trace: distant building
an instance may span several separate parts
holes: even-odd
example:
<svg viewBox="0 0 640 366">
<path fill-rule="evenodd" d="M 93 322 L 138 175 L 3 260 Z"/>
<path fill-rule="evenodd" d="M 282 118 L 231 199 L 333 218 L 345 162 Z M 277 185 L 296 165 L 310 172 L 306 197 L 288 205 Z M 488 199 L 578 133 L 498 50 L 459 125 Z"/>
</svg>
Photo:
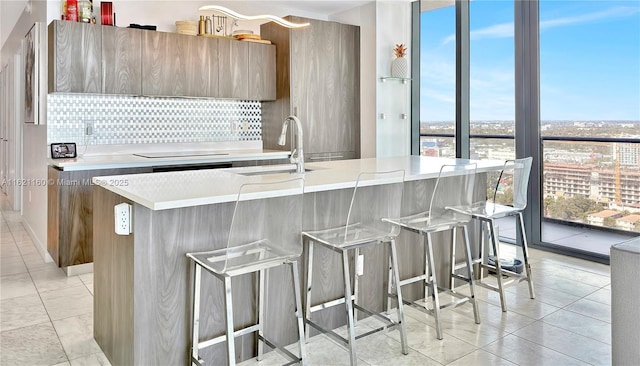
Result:
<svg viewBox="0 0 640 366">
<path fill-rule="evenodd" d="M 440 156 L 439 151 L 439 147 L 438 149 L 437 145 L 435 141 L 422 140 L 424 141 L 421 141 L 421 155 L 426 156 L 434 157 L 438 157 Z"/>
<path fill-rule="evenodd" d="M 583 165 L 563 163 L 554 163 L 546 162 L 544 166 L 544 197 L 573 197 L 578 195 L 589 198 L 602 203 L 616 203 L 616 193 L 619 189 L 620 201 L 618 207 L 640 207 L 640 171 L 632 171 L 628 169 L 619 169 L 619 182 L 618 182 L 615 169 L 603 169 L 587 164 Z"/>
<path fill-rule="evenodd" d="M 587 223 L 591 225 L 601 226 L 605 226 L 604 223 L 605 219 L 609 218 L 613 219 L 618 218 L 623 215 L 621 212 L 612 210 L 604 210 L 599 212 L 587 215 Z"/>
<path fill-rule="evenodd" d="M 640 215 L 635 214 L 631 215 L 625 216 L 616 220 L 616 225 L 620 228 L 624 230 L 631 231 L 633 231 L 640 220 Z"/>
<path fill-rule="evenodd" d="M 640 147 L 633 144 L 618 143 L 614 143 L 612 147 L 613 151 L 613 156 L 617 156 L 619 158 L 621 166 L 632 166 L 636 167 L 640 165 L 640 158 L 639 160 L 640 152 Z"/>
</svg>

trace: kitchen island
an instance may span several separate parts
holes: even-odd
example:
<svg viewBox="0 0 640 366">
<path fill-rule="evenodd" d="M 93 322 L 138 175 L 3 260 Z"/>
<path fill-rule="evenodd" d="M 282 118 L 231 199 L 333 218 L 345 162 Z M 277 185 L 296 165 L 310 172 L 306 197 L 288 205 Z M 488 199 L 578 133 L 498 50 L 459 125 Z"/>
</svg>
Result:
<svg viewBox="0 0 640 366">
<path fill-rule="evenodd" d="M 242 166 L 281 164 L 290 156 L 290 151 L 264 150 L 254 142 L 238 143 L 220 143 L 181 144 L 161 144 L 149 146 L 118 147 L 110 146 L 108 150 L 90 154 L 83 154 L 73 159 L 50 159 L 48 170 L 48 226 L 47 249 L 53 260 L 69 274 L 90 272 L 93 259 L 93 207 L 91 178 L 98 176 L 150 173 L 169 171 L 208 169 Z"/>
<path fill-rule="evenodd" d="M 286 172 L 273 173 L 264 167 L 207 170 L 100 177 L 94 178 L 94 337 L 112 363 L 119 365 L 173 365 L 188 364 L 189 356 L 190 289 L 191 267 L 185 253 L 221 248 L 225 245 L 238 189 L 242 183 L 281 180 L 293 174 Z M 403 211 L 407 213 L 425 209 L 441 165 L 463 163 L 468 160 L 408 156 L 403 157 L 337 161 L 308 164 L 305 181 L 303 229 L 308 230 L 341 225 L 345 221 L 352 190 L 360 172 L 405 169 L 405 181 Z M 279 344 L 290 344 L 296 340 L 295 318 L 290 316 L 294 307 L 290 275 L 284 267 L 269 270 L 266 329 Z M 361 251 L 365 256 L 365 275 L 360 278 L 360 304 L 381 312 L 386 288 L 387 254 L 382 246 Z M 208 276 L 202 276 L 200 334 L 206 338 L 223 333 L 223 290 L 220 282 Z M 342 292 L 340 258 L 327 250 L 314 253 L 314 270 L 315 302 L 339 296 Z M 243 326 L 253 321 L 255 313 L 253 296 L 254 278 L 247 276 L 233 282 L 235 314 L 234 324 Z M 423 254 L 415 255 L 415 236 L 403 232 L 398 240 L 398 246 L 401 277 L 419 272 L 424 266 Z M 126 236 L 116 235 L 114 231 L 114 205 L 125 202 L 132 205 L 133 234 Z M 479 177 L 474 194 L 481 198 L 485 197 L 484 173 L 501 169 L 503 161 L 477 161 Z M 255 356 L 254 334 L 236 338 L 236 354 L 239 361 Z M 204 350 L 201 355 L 209 365 L 226 363 L 225 344 L 218 344 Z M 333 308 L 320 313 L 321 323 L 336 327 L 346 323 L 343 309 Z M 424 286 L 403 287 L 403 295 L 409 298 L 423 298 Z M 247 230 L 258 224 L 268 224 L 268 218 L 256 217 L 254 223 L 247 223 Z M 437 250 L 435 256 L 446 266 L 447 254 Z M 274 195 L 286 195 L 287 191 L 258 193 L 256 197 Z M 450 240 L 450 233 L 434 235 L 434 240 Z M 383 184 L 372 179 L 367 185 Z"/>
</svg>

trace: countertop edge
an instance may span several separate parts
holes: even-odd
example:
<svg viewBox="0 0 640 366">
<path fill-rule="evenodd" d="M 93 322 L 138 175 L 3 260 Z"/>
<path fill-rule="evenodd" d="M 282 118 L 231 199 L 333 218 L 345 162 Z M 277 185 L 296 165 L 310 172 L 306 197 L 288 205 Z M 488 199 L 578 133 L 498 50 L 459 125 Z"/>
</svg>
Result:
<svg viewBox="0 0 640 366">
<path fill-rule="evenodd" d="M 126 168 L 135 168 L 161 166 L 182 165 L 210 164 L 217 163 L 227 163 L 237 161 L 284 159 L 290 158 L 290 151 L 263 150 L 262 152 L 230 152 L 226 155 L 204 155 L 185 157 L 155 158 L 147 158 L 136 156 L 132 154 L 121 154 L 102 157 L 105 162 L 99 162 L 100 157 L 95 158 L 96 162 L 91 162 L 92 159 L 87 160 L 71 159 L 48 159 L 48 165 L 63 171 L 75 171 L 96 170 Z M 124 161 L 116 161 L 121 158 Z"/>
</svg>

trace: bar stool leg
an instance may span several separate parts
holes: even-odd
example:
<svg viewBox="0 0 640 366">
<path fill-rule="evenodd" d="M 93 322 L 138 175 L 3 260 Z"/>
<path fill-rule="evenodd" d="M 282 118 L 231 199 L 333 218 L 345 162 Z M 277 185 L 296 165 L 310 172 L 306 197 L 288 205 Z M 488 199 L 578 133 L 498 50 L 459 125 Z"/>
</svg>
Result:
<svg viewBox="0 0 640 366">
<path fill-rule="evenodd" d="M 305 257 L 306 261 L 306 285 L 305 308 L 304 316 L 306 321 L 311 319 L 311 290 L 312 286 L 313 262 L 313 257 L 314 245 L 312 241 L 307 239 L 302 239 L 307 242 L 307 252 Z M 310 326 L 306 326 L 305 331 L 305 341 L 308 342 L 310 338 Z"/>
<path fill-rule="evenodd" d="M 397 286 L 396 292 L 398 304 L 397 314 L 398 318 L 398 322 L 400 326 L 400 334 L 402 349 L 402 353 L 407 356 L 408 352 L 408 346 L 406 330 L 406 324 L 404 320 L 404 306 L 401 291 L 401 286 Z M 389 241 L 391 254 L 390 257 L 391 267 L 393 270 L 393 275 L 395 283 L 400 283 L 398 264 L 397 263 L 397 253 L 395 240 Z M 391 278 L 388 279 L 391 281 Z"/>
<path fill-rule="evenodd" d="M 449 289 L 453 291 L 455 287 L 455 280 L 453 275 L 455 274 L 456 252 L 457 229 L 455 226 L 452 230 L 452 237 L 450 253 L 450 259 L 449 268 L 450 278 Z"/>
<path fill-rule="evenodd" d="M 393 260 L 390 251 L 388 259 L 388 279 L 387 283 L 386 302 L 386 309 L 385 313 L 388 315 L 390 314 L 391 304 L 391 297 L 390 295 L 393 287 L 394 281 L 394 275 L 395 277 L 393 270 L 394 269 Z M 398 283 L 397 281 L 396 284 Z"/>
<path fill-rule="evenodd" d="M 199 341 L 199 328 L 200 306 L 201 273 L 201 266 L 194 262 L 195 266 L 194 271 L 193 282 L 192 315 L 192 321 L 191 328 L 192 338 L 191 359 L 189 364 L 200 363 L 201 365 L 202 361 L 199 357 L 199 349 L 198 345 Z"/>
<path fill-rule="evenodd" d="M 352 299 L 351 285 L 350 281 L 349 258 L 347 251 L 343 250 L 342 252 L 345 293 L 345 301 L 347 313 L 348 321 L 349 344 L 350 358 L 350 362 L 352 366 L 357 365 L 357 359 L 355 349 L 355 338 L 354 317 Z"/>
<path fill-rule="evenodd" d="M 529 257 L 527 240 L 525 232 L 524 225 L 523 217 L 521 212 L 519 212 L 518 215 L 520 228 L 522 236 L 523 243 L 522 247 L 523 253 L 523 258 L 526 272 L 530 295 L 530 299 L 535 299 L 534 285 L 533 284 L 531 274 L 531 268 L 529 262 Z"/>
<path fill-rule="evenodd" d="M 359 259 L 360 248 L 355 248 L 354 251 L 354 267 L 353 265 L 354 271 L 354 297 L 353 295 L 354 300 L 354 304 L 358 304 L 359 276 L 357 272 L 357 271 Z M 354 309 L 354 326 L 357 325 L 358 319 L 357 315 L 355 312 L 355 306 Z"/>
<path fill-rule="evenodd" d="M 425 237 L 429 235 L 425 233 L 424 244 L 424 272 L 425 276 L 424 283 L 424 295 L 425 303 L 426 303 L 429 296 L 430 281 L 431 281 L 429 274 L 430 274 L 429 258 L 428 249 L 428 244 L 427 246 L 428 239 Z"/>
<path fill-rule="evenodd" d="M 433 307 L 433 311 L 436 324 L 437 339 L 442 340 L 443 338 L 441 326 L 440 315 L 440 304 L 438 292 L 437 275 L 436 276 L 435 264 L 433 255 L 431 235 L 430 233 L 426 233 L 426 242 L 425 244 L 427 248 L 427 258 L 429 270 L 427 278 L 430 278 L 430 285 L 432 291 Z"/>
<path fill-rule="evenodd" d="M 501 266 L 500 262 L 499 245 L 498 239 L 496 236 L 495 224 L 493 220 L 490 220 L 489 223 L 491 239 L 491 242 L 494 254 L 495 260 L 494 260 L 496 272 L 497 282 L 499 292 L 502 311 L 506 313 L 507 308 L 503 283 Z"/>
<path fill-rule="evenodd" d="M 258 331 L 257 347 L 258 351 L 257 360 L 261 362 L 264 352 L 264 341 L 262 341 L 261 337 L 264 337 L 264 318 L 265 296 L 265 280 L 266 270 L 263 269 L 257 272 L 256 273 L 258 277 L 258 287 L 257 310 L 257 324 L 259 328 Z"/>
<path fill-rule="evenodd" d="M 299 271 L 297 261 L 291 261 L 290 264 L 292 272 L 293 278 L 293 287 L 296 307 L 295 312 L 297 320 L 298 326 L 298 333 L 299 339 L 298 343 L 299 347 L 299 353 L 301 360 L 302 365 L 307 365 L 306 349 L 305 340 L 305 333 L 301 300 L 300 283 Z"/>
<path fill-rule="evenodd" d="M 225 295 L 226 324 L 226 333 L 228 353 L 228 365 L 233 366 L 236 364 L 235 355 L 234 327 L 233 322 L 233 311 L 232 298 L 231 277 L 225 275 L 224 279 Z"/>
<path fill-rule="evenodd" d="M 488 222 L 484 221 L 485 220 L 480 220 L 480 245 L 479 252 L 480 266 L 478 267 L 480 272 L 479 278 L 481 282 L 484 278 L 484 269 L 482 265 L 486 264 L 485 259 L 485 250 L 486 242 L 485 237 L 488 230 Z"/>
<path fill-rule="evenodd" d="M 470 296 L 474 312 L 475 323 L 480 325 L 480 316 L 477 301 L 475 297 L 475 287 L 472 260 L 471 261 L 472 256 L 470 246 L 468 231 L 468 228 L 465 224 L 463 227 L 465 246 L 466 255 L 465 255 L 468 273 L 469 282 L 469 286 Z"/>
</svg>

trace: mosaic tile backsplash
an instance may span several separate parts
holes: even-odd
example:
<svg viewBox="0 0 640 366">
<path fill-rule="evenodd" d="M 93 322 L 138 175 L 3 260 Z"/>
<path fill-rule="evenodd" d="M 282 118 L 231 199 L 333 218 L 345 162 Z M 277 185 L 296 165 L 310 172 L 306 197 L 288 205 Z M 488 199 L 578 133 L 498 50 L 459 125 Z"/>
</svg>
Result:
<svg viewBox="0 0 640 366">
<path fill-rule="evenodd" d="M 47 105 L 47 139 L 49 144 L 53 142 L 74 142 L 81 145 L 164 143 L 217 142 L 222 141 L 260 141 L 262 132 L 261 119 L 261 103 L 256 101 L 159 98 L 77 94 L 49 94 Z M 87 125 L 92 133 L 87 135 Z"/>
</svg>

